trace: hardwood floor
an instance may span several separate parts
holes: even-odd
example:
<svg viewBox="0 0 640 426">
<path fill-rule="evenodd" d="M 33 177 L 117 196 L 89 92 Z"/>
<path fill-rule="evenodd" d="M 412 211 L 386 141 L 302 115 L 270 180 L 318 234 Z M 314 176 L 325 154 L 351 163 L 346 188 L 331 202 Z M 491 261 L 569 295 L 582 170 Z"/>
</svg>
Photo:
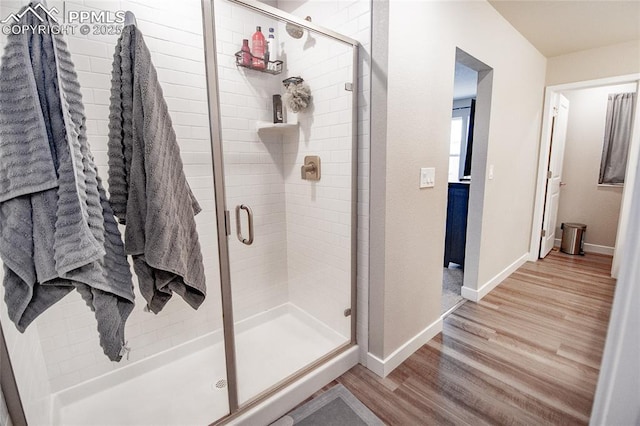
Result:
<svg viewBox="0 0 640 426">
<path fill-rule="evenodd" d="M 470 302 L 465 303 L 444 320 L 443 332 L 415 353 L 384 380 L 359 365 L 337 379 L 388 425 L 480 424 L 587 424 L 590 415 L 616 281 L 610 278 L 611 257 L 598 255 L 572 256 L 553 251 L 545 260 L 525 264 L 477 304 Z"/>
</svg>

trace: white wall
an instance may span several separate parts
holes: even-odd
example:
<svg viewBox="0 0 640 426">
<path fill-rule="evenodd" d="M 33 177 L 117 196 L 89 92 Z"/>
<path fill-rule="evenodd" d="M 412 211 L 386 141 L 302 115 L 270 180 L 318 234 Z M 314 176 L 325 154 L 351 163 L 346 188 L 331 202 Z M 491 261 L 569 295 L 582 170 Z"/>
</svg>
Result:
<svg viewBox="0 0 640 426">
<path fill-rule="evenodd" d="M 640 400 L 637 395 L 637 391 L 640 386 L 640 364 L 637 357 L 640 352 L 640 311 L 636 305 L 640 297 L 640 265 L 637 260 L 640 256 L 640 228 L 638 220 L 631 220 L 628 228 L 627 245 L 621 255 L 623 257 L 619 279 L 616 288 L 598 382 L 591 415 L 590 425 L 594 426 L 639 424 L 640 420 Z M 630 217 L 637 219 L 640 215 L 640 186 L 635 185 L 629 200 L 630 205 Z M 636 167 L 636 173 L 640 172 L 640 167 Z"/>
<path fill-rule="evenodd" d="M 484 211 L 480 249 L 479 287 L 490 281 L 528 252 L 535 184 L 537 155 L 546 59 L 505 21 L 488 3 L 471 1 L 457 2 L 399 2 L 389 2 L 389 13 L 386 146 L 371 146 L 386 151 L 386 183 L 386 194 L 372 189 L 372 196 L 384 198 L 383 226 L 386 237 L 384 250 L 372 246 L 371 262 L 384 262 L 384 279 L 371 288 L 371 299 L 382 308 L 371 312 L 370 345 L 370 353 L 383 360 L 439 319 L 446 208 L 449 136 L 456 46 L 493 68 L 493 86 L 489 134 L 488 165 L 494 164 L 495 178 L 486 182 L 472 182 L 472 185 L 485 185 Z M 436 188 L 419 190 L 418 185 L 419 168 L 436 167 Z M 419 54 L 406 54 L 408 45 L 419 48 Z M 372 218 L 379 210 L 372 210 Z"/>
<path fill-rule="evenodd" d="M 313 103 L 311 108 L 296 115 L 301 131 L 285 135 L 284 173 L 287 203 L 287 240 L 290 301 L 346 337 L 350 337 L 350 318 L 343 316 L 343 311 L 351 306 L 351 230 L 352 170 L 352 92 L 345 91 L 344 84 L 353 80 L 353 54 L 350 46 L 320 35 L 313 34 L 314 46 L 304 51 L 302 47 L 310 35 L 301 39 L 285 38 L 283 45 L 287 52 L 287 76 L 303 76 L 312 91 Z M 321 178 L 318 182 L 301 180 L 300 169 L 306 155 L 318 155 L 321 160 Z"/>
<path fill-rule="evenodd" d="M 277 7 L 301 18 L 311 16 L 313 22 L 357 40 L 360 44 L 358 56 L 358 123 L 357 128 L 358 140 L 358 208 L 357 251 L 357 338 L 361 351 L 360 361 L 365 365 L 368 344 L 369 278 L 369 184 L 370 104 L 371 12 L 371 2 L 366 0 L 307 1 L 303 2 L 278 0 Z M 288 36 L 280 34 L 281 39 Z"/>
<path fill-rule="evenodd" d="M 143 312 L 144 300 L 137 292 L 136 306 L 127 323 L 126 338 L 132 350 L 129 359 L 113 364 L 103 354 L 99 345 L 94 316 L 75 291 L 44 313 L 32 327 L 39 332 L 35 338 L 41 344 L 51 391 L 55 392 L 177 345 L 212 331 L 221 326 L 220 294 L 208 114 L 202 33 L 201 5 L 198 0 L 182 2 L 179 9 L 170 1 L 128 2 L 103 2 L 87 0 L 77 2 L 65 1 L 66 10 L 101 9 L 106 6 L 111 10 L 127 9 L 134 12 L 140 29 L 150 50 L 172 118 L 188 180 L 203 210 L 196 218 L 205 265 L 208 291 L 206 302 L 196 312 L 176 295 L 159 315 Z M 82 90 L 87 119 L 87 135 L 101 176 L 106 185 L 107 169 L 107 157 L 108 113 L 112 58 L 117 36 L 99 35 L 82 36 L 78 34 L 67 38 Z M 50 1 L 49 5 L 62 10 L 62 2 Z"/>
<path fill-rule="evenodd" d="M 640 72 L 640 40 L 581 51 L 549 58 L 547 62 L 546 85 L 554 85 L 626 75 Z"/>
<path fill-rule="evenodd" d="M 301 75 L 312 87 L 314 104 L 312 112 L 297 114 L 301 125 L 300 144 L 290 138 L 287 144 L 288 154 L 285 158 L 288 170 L 287 183 L 288 217 L 298 224 L 290 230 L 289 239 L 291 300 L 348 337 L 350 320 L 343 316 L 344 309 L 350 306 L 350 257 L 351 149 L 351 92 L 344 91 L 344 83 L 353 81 L 352 67 L 353 53 L 349 46 L 318 35 L 305 33 L 301 40 L 295 40 L 281 31 L 279 37 L 285 46 L 305 45 L 315 41 L 313 47 L 296 56 L 287 55 L 287 75 Z M 358 342 L 366 347 L 368 271 L 368 157 L 369 89 L 370 3 L 364 0 L 321 2 L 300 2 L 279 0 L 277 7 L 301 18 L 311 16 L 313 22 L 355 39 L 361 43 L 359 50 L 358 103 L 358 317 Z M 305 155 L 320 154 L 326 179 L 312 185 L 299 179 L 299 167 Z M 309 247 L 306 236 L 323 243 L 318 248 Z M 296 265 L 305 265 L 306 277 L 295 271 Z M 327 58 L 317 66 L 317 54 Z M 321 305 L 313 300 L 327 300 Z M 316 59 L 309 58 L 312 52 Z"/>
<path fill-rule="evenodd" d="M 284 25 L 224 1 L 219 1 L 214 4 L 218 39 L 222 125 L 227 185 L 227 200 L 230 207 L 243 202 L 253 207 L 256 221 L 256 241 L 249 248 L 231 238 L 232 285 L 234 292 L 234 319 L 241 319 L 288 300 L 346 337 L 350 336 L 350 319 L 342 314 L 350 306 L 351 292 L 350 234 L 351 230 L 352 125 L 351 106 L 352 93 L 344 90 L 344 83 L 353 81 L 352 69 L 353 53 L 349 46 L 318 34 L 305 33 L 298 41 L 287 35 Z M 311 15 L 314 23 L 329 26 L 338 32 L 344 30 L 365 39 L 369 28 L 369 4 L 365 1 L 316 3 L 281 1 L 276 4 L 280 9 L 302 17 Z M 310 109 L 299 114 L 288 113 L 288 121 L 299 122 L 299 129 L 282 133 L 271 130 L 254 131 L 255 120 L 272 121 L 271 95 L 283 93 L 282 79 L 301 75 L 312 90 L 313 101 Z M 240 48 L 243 38 L 249 38 L 259 24 L 266 36 L 270 26 L 276 29 L 279 59 L 285 60 L 283 74 L 274 76 L 236 67 L 232 55 Z M 318 182 L 300 180 L 300 169 L 305 155 L 321 155 L 322 179 Z M 368 171 L 365 145 L 359 143 L 364 166 L 360 168 L 361 201 L 358 206 L 360 217 L 360 231 L 366 235 L 366 178 Z M 365 105 L 361 106 L 359 123 L 368 122 Z M 266 205 L 256 204 L 256 193 L 268 197 Z M 361 79 L 359 90 L 362 100 L 368 84 Z M 359 126 L 360 139 L 366 138 L 368 125 Z M 359 260 L 366 261 L 366 245 L 359 253 Z M 256 270 L 261 264 L 269 267 L 261 274 Z M 361 284 L 366 287 L 366 275 L 358 277 Z M 266 223 L 258 222 L 266 216 L 270 220 Z"/>
<path fill-rule="evenodd" d="M 218 77 L 227 205 L 231 213 L 232 233 L 229 239 L 229 249 L 234 311 L 234 320 L 238 321 L 284 303 L 288 301 L 287 251 L 285 188 L 283 178 L 283 149 L 281 135 L 262 131 L 259 135 L 256 128 L 257 121 L 272 121 L 272 95 L 281 92 L 281 76 L 266 74 L 253 70 L 236 67 L 234 54 L 241 49 L 243 39 L 250 39 L 259 24 L 266 36 L 269 27 L 276 27 L 276 21 L 224 0 L 214 2 L 217 50 Z M 241 204 L 247 204 L 254 212 L 255 241 L 251 246 L 243 245 L 235 236 L 235 207 Z M 242 212 L 242 219 L 244 236 L 248 236 L 246 213 Z"/>
<path fill-rule="evenodd" d="M 562 180 L 566 185 L 562 187 L 558 213 L 558 226 L 556 230 L 556 238 L 561 238 L 560 224 L 564 222 L 577 222 L 587 224 L 585 243 L 607 247 L 612 249 L 615 245 L 622 194 L 622 187 L 598 186 L 598 180 L 605 128 L 608 95 L 614 93 L 635 92 L 635 84 L 628 84 L 563 92 L 570 102 Z"/>
</svg>

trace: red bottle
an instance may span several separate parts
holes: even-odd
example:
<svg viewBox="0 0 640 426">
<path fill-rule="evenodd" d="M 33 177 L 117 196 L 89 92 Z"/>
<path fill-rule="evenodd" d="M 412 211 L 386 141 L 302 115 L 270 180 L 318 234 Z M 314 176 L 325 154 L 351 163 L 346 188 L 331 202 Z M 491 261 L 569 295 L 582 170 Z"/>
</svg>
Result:
<svg viewBox="0 0 640 426">
<path fill-rule="evenodd" d="M 266 65 L 265 64 L 264 57 L 266 41 L 264 36 L 261 31 L 261 27 L 257 25 L 255 32 L 252 37 L 252 44 L 251 49 L 253 56 L 252 63 L 252 67 L 258 69 L 265 69 Z"/>
<path fill-rule="evenodd" d="M 243 45 L 241 49 L 242 53 L 241 60 L 242 65 L 247 67 L 251 66 L 252 63 L 250 50 L 248 42 L 248 39 L 243 39 Z"/>
</svg>

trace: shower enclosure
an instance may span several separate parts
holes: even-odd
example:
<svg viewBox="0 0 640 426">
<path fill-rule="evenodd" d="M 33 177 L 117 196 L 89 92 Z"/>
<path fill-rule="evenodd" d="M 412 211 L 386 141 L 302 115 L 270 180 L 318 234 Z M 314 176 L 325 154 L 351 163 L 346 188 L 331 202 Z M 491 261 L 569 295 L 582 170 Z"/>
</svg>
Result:
<svg viewBox="0 0 640 426">
<path fill-rule="evenodd" d="M 355 345 L 356 268 L 357 144 L 356 134 L 357 42 L 294 15 L 303 2 L 285 1 L 290 14 L 268 4 L 234 0 L 201 0 L 181 1 L 133 0 L 116 2 L 119 9 L 132 11 L 151 53 L 174 126 L 187 179 L 203 211 L 195 217 L 204 260 L 208 292 L 206 302 L 195 312 L 176 295 L 158 315 L 145 312 L 136 289 L 136 308 L 127 322 L 126 335 L 131 352 L 119 363 L 109 362 L 100 350 L 93 315 L 75 291 L 47 311 L 20 335 L 7 317 L 6 305 L 0 308 L 0 320 L 24 415 L 30 424 L 204 424 L 231 419 L 326 364 Z M 83 91 L 89 140 L 101 177 L 107 177 L 107 133 L 111 63 L 117 36 L 68 34 L 67 39 Z M 311 91 L 311 106 L 295 114 L 285 107 L 284 123 L 273 124 L 272 95 L 285 94 L 284 79 L 300 76 Z M 274 37 L 270 45 L 271 61 L 281 61 L 267 70 L 238 66 L 236 54 L 259 26 Z M 49 0 L 48 7 L 100 11 L 105 2 L 88 0 L 72 4 Z M 3 17 L 18 10 L 26 1 L 2 2 L 0 13 Z"/>
<path fill-rule="evenodd" d="M 356 43 L 337 34 L 322 30 L 300 19 L 285 20 L 281 11 L 262 4 L 215 1 L 215 37 L 205 37 L 210 44 L 215 38 L 216 66 L 208 67 L 211 101 L 216 95 L 216 81 L 218 102 L 210 102 L 213 116 L 220 116 L 220 131 L 213 131 L 218 227 L 220 253 L 228 253 L 228 277 L 223 267 L 222 281 L 226 345 L 236 350 L 227 352 L 228 376 L 237 378 L 237 400 L 230 394 L 231 406 L 247 404 L 279 383 L 354 342 L 355 218 L 355 96 L 352 88 L 355 81 Z M 283 71 L 275 75 L 259 69 L 238 68 L 235 54 L 258 26 L 277 37 L 270 47 L 271 58 Z M 287 111 L 285 123 L 273 124 L 272 95 L 284 92 L 283 79 L 299 75 L 312 90 L 312 106 L 297 114 Z M 308 156 L 318 156 L 319 180 L 310 179 L 302 169 Z M 286 30 L 287 24 L 306 28 L 301 38 L 292 38 Z"/>
</svg>

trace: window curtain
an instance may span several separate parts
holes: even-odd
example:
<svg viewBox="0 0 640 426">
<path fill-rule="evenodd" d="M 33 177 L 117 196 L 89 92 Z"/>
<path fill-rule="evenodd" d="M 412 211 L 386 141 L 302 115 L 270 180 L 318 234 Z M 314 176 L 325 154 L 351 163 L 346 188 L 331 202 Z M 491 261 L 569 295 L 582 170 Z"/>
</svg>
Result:
<svg viewBox="0 0 640 426">
<path fill-rule="evenodd" d="M 600 169 L 599 184 L 620 184 L 624 182 L 627 159 L 631 136 L 633 117 L 633 112 L 635 103 L 636 93 L 620 93 L 608 95 L 608 102 L 603 149 Z"/>
</svg>

